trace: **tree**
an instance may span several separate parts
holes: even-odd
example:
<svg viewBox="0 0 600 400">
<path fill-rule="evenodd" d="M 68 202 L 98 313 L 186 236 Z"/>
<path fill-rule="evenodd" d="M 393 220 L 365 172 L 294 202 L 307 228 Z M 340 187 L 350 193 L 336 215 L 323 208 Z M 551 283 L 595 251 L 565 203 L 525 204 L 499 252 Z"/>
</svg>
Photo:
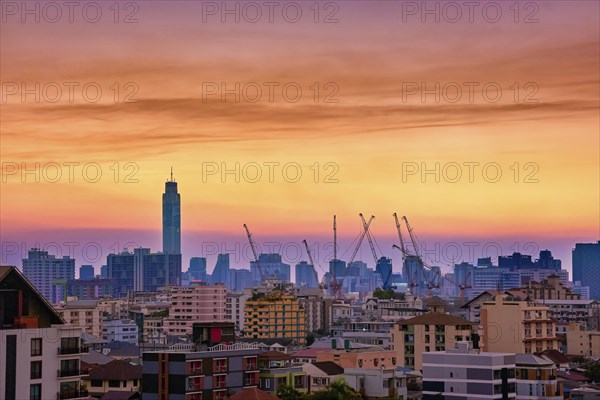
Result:
<svg viewBox="0 0 600 400">
<path fill-rule="evenodd" d="M 380 299 L 392 299 L 405 300 L 405 294 L 394 291 L 392 288 L 385 289 L 385 290 L 381 288 L 376 288 L 373 292 L 373 297 Z"/>
<path fill-rule="evenodd" d="M 595 362 L 591 362 L 584 366 L 585 372 L 584 371 L 585 376 L 594 382 L 600 382 L 600 361 L 593 361 Z"/>
<path fill-rule="evenodd" d="M 314 333 L 311 332 L 310 334 L 309 332 L 306 338 L 306 344 L 307 346 L 311 346 L 315 341 L 315 337 Z"/>
<path fill-rule="evenodd" d="M 317 392 L 304 398 L 306 400 L 361 400 L 365 398 L 364 396 L 357 392 L 345 383 L 343 379 L 338 380 L 333 382 L 328 386 L 327 390 Z"/>
<path fill-rule="evenodd" d="M 282 384 L 276 394 L 276 396 L 283 400 L 301 400 L 302 398 L 302 394 L 292 386 L 288 384 Z"/>
</svg>

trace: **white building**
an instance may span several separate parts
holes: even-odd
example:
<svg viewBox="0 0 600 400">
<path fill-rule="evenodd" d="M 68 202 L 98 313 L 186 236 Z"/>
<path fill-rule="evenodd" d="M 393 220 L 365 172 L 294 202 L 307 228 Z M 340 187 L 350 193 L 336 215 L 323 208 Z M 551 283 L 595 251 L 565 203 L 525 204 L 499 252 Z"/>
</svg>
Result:
<svg viewBox="0 0 600 400">
<path fill-rule="evenodd" d="M 235 328 L 237 332 L 241 332 L 244 327 L 244 318 L 245 320 L 244 308 L 247 300 L 250 296 L 246 293 L 234 293 L 228 292 L 226 295 L 226 301 L 225 316 L 226 320 L 231 321 L 235 323 Z"/>
<path fill-rule="evenodd" d="M 344 368 L 344 374 L 345 380 L 348 385 L 357 391 L 365 395 L 369 398 L 407 398 L 408 393 L 407 388 L 407 376 L 402 372 L 392 369 L 373 369 L 351 368 Z"/>
<path fill-rule="evenodd" d="M 67 280 L 75 278 L 75 260 L 67 256 L 59 258 L 49 254 L 47 251 L 34 248 L 28 251 L 28 257 L 22 260 L 23 266 L 23 274 L 44 297 L 52 303 L 57 303 L 62 300 L 66 300 L 66 284 Z"/>
<path fill-rule="evenodd" d="M 138 326 L 134 321 L 117 319 L 113 320 L 104 320 L 103 327 L 102 338 L 110 342 L 115 341 L 127 342 L 137 344 L 139 339 L 138 334 Z"/>
<path fill-rule="evenodd" d="M 5 400 L 30 399 L 36 400 L 49 399 L 75 399 L 88 396 L 81 386 L 82 373 L 80 366 L 81 353 L 88 351 L 80 344 L 81 328 L 66 325 L 50 304 L 36 291 L 31 283 L 14 267 L 0 266 L 0 327 L 0 397 Z"/>
</svg>

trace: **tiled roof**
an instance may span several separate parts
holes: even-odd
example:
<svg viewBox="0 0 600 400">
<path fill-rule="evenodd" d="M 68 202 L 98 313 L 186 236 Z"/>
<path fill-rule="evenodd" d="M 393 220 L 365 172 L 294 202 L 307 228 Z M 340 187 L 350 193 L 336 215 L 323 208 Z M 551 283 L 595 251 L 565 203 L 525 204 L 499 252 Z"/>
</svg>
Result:
<svg viewBox="0 0 600 400">
<path fill-rule="evenodd" d="M 570 361 L 570 359 L 564 354 L 557 350 L 553 349 L 551 350 L 547 349 L 542 352 L 536 353 L 535 354 L 535 355 L 540 356 L 544 356 L 546 357 L 555 363 L 562 364 L 571 362 Z"/>
<path fill-rule="evenodd" d="M 323 362 L 317 362 L 313 364 L 316 367 L 325 373 L 330 376 L 340 375 L 344 373 L 344 369 L 337 364 L 331 361 L 325 361 Z"/>
<path fill-rule="evenodd" d="M 259 389 L 254 387 L 255 388 L 246 388 L 239 392 L 233 395 L 228 398 L 230 400 L 279 400 L 279 398 L 270 394 Z"/>
<path fill-rule="evenodd" d="M 476 324 L 463 318 L 457 317 L 449 314 L 441 313 L 427 313 L 408 319 L 399 321 L 399 325 L 474 325 Z"/>
<path fill-rule="evenodd" d="M 138 365 L 134 365 L 120 360 L 114 360 L 106 364 L 93 367 L 89 370 L 89 380 L 118 380 L 122 381 L 138 379 L 138 380 L 142 378 L 142 366 Z"/>
<path fill-rule="evenodd" d="M 258 355 L 258 359 L 263 360 L 290 360 L 291 356 L 285 353 L 278 351 L 268 351 L 261 353 Z"/>
</svg>

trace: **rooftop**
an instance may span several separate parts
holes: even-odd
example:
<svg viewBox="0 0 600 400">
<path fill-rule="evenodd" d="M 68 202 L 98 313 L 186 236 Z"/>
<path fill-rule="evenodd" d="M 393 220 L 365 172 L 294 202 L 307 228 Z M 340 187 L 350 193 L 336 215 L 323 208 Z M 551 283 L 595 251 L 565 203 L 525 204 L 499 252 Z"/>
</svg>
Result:
<svg viewBox="0 0 600 400">
<path fill-rule="evenodd" d="M 475 323 L 467 320 L 463 318 L 454 316 L 449 314 L 441 313 L 427 313 L 409 319 L 398 321 L 399 325 L 476 325 Z"/>
<path fill-rule="evenodd" d="M 316 367 L 322 371 L 329 376 L 340 375 L 344 373 L 344 368 L 341 367 L 337 364 L 331 361 L 326 361 L 322 362 L 317 362 L 313 364 Z"/>
<path fill-rule="evenodd" d="M 132 380 L 138 380 L 142 378 L 142 365 L 135 365 L 119 360 L 114 360 L 106 364 L 91 367 L 89 371 L 89 380 L 117 380 L 121 381 Z"/>
</svg>

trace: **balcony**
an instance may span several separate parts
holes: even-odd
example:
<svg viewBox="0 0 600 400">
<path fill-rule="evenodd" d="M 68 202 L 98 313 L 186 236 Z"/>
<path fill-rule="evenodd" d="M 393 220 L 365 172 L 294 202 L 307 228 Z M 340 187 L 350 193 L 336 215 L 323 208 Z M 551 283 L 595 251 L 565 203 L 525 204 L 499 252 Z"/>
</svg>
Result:
<svg viewBox="0 0 600 400">
<path fill-rule="evenodd" d="M 245 379 L 244 382 L 244 386 L 258 386 L 259 382 L 259 379 Z"/>
<path fill-rule="evenodd" d="M 88 397 L 89 395 L 88 391 L 86 390 L 73 390 L 69 391 L 65 391 L 57 392 L 57 400 L 61 400 L 72 399 Z"/>
<path fill-rule="evenodd" d="M 86 346 L 81 346 L 79 347 L 59 347 L 58 350 L 58 355 L 71 355 L 76 354 L 89 353 L 89 348 Z"/>
<path fill-rule="evenodd" d="M 257 363 L 248 363 L 246 366 L 246 370 L 249 371 L 253 371 L 258 370 L 258 368 Z"/>
<path fill-rule="evenodd" d="M 82 375 L 81 371 L 78 367 L 77 369 L 58 369 L 57 372 L 57 376 L 60 377 L 69 377 Z"/>
</svg>

